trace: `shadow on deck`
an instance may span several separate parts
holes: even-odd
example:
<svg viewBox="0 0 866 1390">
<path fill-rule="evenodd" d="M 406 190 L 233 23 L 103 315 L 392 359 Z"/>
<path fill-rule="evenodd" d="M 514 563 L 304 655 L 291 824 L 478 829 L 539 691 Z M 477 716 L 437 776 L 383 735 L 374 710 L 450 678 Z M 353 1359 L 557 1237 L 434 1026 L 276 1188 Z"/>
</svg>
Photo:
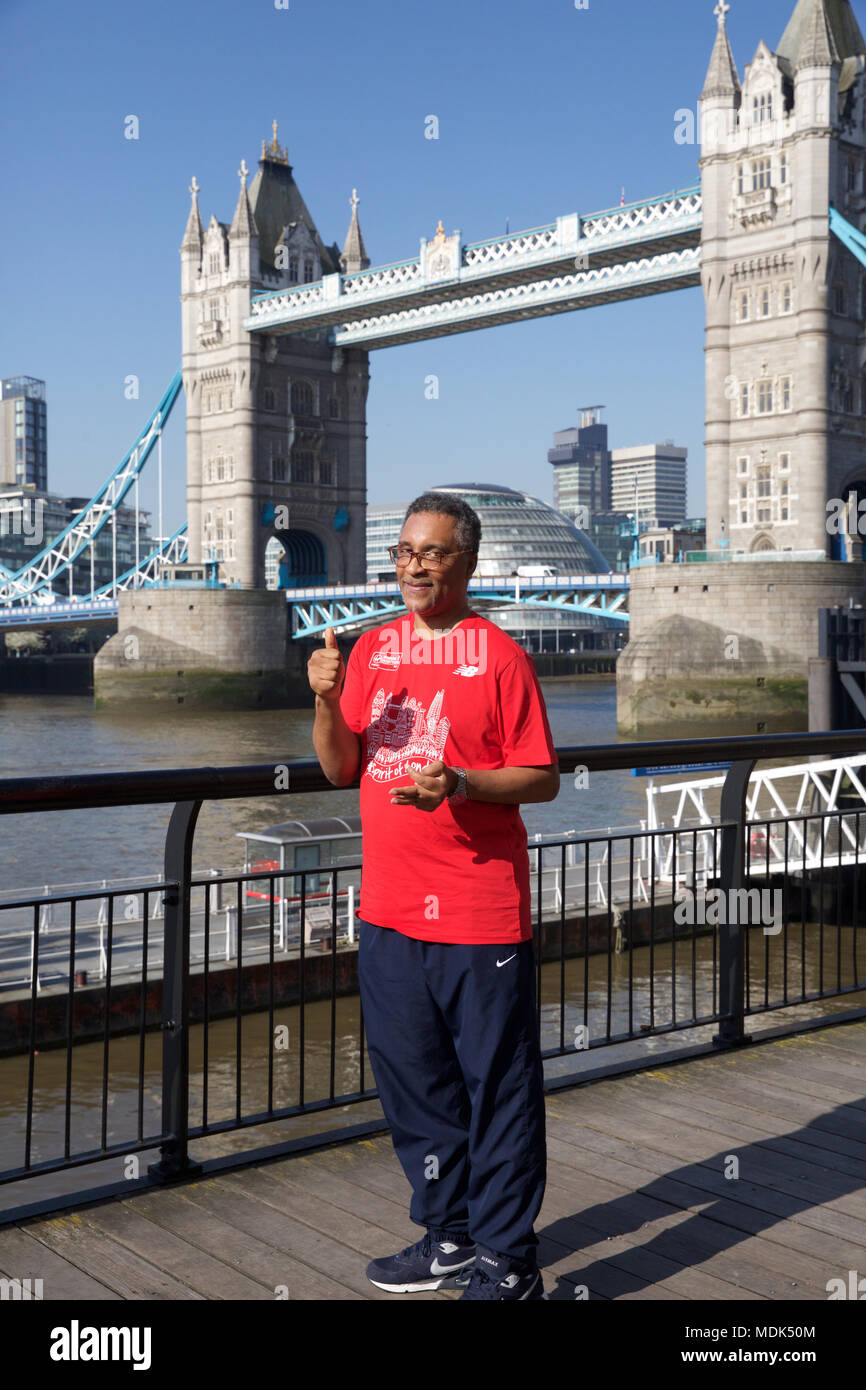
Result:
<svg viewBox="0 0 866 1390">
<path fill-rule="evenodd" d="M 759 1300 L 827 1300 L 827 1282 L 866 1269 L 866 1024 L 865 1020 L 586 1085 L 548 1097 L 548 1184 L 539 1221 L 539 1258 L 550 1299 Z M 104 1203 L 61 1216 L 34 1219 L 0 1230 L 0 1276 L 42 1279 L 44 1299 L 145 1300 L 395 1299 L 367 1282 L 364 1270 L 370 1258 L 394 1252 L 421 1236 L 408 1217 L 410 1191 L 387 1134 Z M 410 1300 L 459 1298 L 459 1289 L 412 1295 Z"/>
</svg>

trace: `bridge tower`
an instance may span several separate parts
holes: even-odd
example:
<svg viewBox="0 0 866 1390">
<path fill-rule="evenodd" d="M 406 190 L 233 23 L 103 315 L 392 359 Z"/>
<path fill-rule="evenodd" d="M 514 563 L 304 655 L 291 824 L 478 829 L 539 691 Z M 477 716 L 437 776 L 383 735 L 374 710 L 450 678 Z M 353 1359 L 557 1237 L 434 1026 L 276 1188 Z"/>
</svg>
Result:
<svg viewBox="0 0 866 1390">
<path fill-rule="evenodd" d="M 187 412 L 187 497 L 190 561 L 219 559 L 221 579 L 244 588 L 265 588 L 267 571 L 280 574 L 282 587 L 365 579 L 366 417 L 368 355 L 363 349 L 332 350 L 325 332 L 291 336 L 253 335 L 242 327 L 253 295 L 320 281 L 320 276 L 369 266 L 353 195 L 350 229 L 342 256 L 336 243 L 326 247 L 304 202 L 274 124 L 272 141 L 265 143 L 249 190 L 246 162 L 239 167 L 240 188 L 231 224 L 214 217 L 203 227 L 195 178 L 191 184 L 192 203 L 181 248 L 182 360 Z"/>
<path fill-rule="evenodd" d="M 631 573 L 630 640 L 616 667 L 620 730 L 644 734 L 677 721 L 748 733 L 806 727 L 810 662 L 818 656 L 818 609 L 866 601 L 866 565 L 842 562 L 837 538 L 828 533 L 828 503 L 853 491 L 866 497 L 866 278 L 854 256 L 829 233 L 830 204 L 858 228 L 866 218 L 866 44 L 848 0 L 798 0 L 775 52 L 762 39 L 741 80 L 726 31 L 727 0 L 717 0 L 717 33 L 701 98 L 702 282 L 705 300 L 707 563 L 634 568 Z M 750 563 L 728 563 L 741 550 Z"/>
<path fill-rule="evenodd" d="M 866 45 L 848 0 L 799 0 L 775 52 L 762 40 L 740 83 L 725 26 L 728 3 L 716 5 L 718 30 L 702 95 L 702 280 L 706 303 L 706 446 L 708 551 L 729 548 L 755 552 L 828 550 L 827 502 L 864 477 L 866 425 L 866 277 L 851 253 L 829 234 L 828 211 L 831 203 L 859 227 L 866 209 Z"/>
</svg>

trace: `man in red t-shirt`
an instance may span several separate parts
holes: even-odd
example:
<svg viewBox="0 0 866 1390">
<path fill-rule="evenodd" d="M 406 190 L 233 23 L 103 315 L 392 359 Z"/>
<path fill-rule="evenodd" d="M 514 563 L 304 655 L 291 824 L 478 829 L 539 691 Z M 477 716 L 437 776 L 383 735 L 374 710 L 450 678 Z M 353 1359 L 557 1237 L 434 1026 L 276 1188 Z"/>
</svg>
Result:
<svg viewBox="0 0 866 1390">
<path fill-rule="evenodd" d="M 558 763 L 534 666 L 524 649 L 467 603 L 467 585 L 477 563 L 481 527 L 477 515 L 459 496 L 426 492 L 410 505 L 393 557 L 407 613 L 357 639 L 345 667 L 332 629 L 307 666 L 316 701 L 314 747 L 328 781 L 343 787 L 360 775 L 363 861 L 359 917 L 359 977 L 368 1051 L 396 1151 L 413 1189 L 411 1219 L 428 1229 L 423 1241 L 368 1265 L 370 1282 L 396 1293 L 436 1288 L 462 1278 L 465 1299 L 543 1299 L 533 1227 L 544 1193 L 546 1157 L 542 1066 L 538 1039 L 526 832 L 518 809 L 521 802 L 553 800 L 559 789 Z"/>
</svg>

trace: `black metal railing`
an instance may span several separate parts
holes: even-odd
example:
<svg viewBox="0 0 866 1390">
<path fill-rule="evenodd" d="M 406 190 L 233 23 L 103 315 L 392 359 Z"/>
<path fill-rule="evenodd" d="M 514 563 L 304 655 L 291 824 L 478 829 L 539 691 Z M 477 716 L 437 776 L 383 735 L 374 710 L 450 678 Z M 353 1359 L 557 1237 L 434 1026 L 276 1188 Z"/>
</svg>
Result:
<svg viewBox="0 0 866 1390">
<path fill-rule="evenodd" d="M 0 814 L 173 803 L 165 842 L 163 879 L 126 886 L 0 901 L 0 944 L 20 934 L 29 968 L 27 989 L 0 1003 L 5 1052 L 27 1058 L 18 1071 L 22 1122 L 16 1159 L 0 1161 L 0 1183 L 7 1184 L 159 1148 L 160 1160 L 148 1170 L 152 1180 L 170 1181 L 198 1171 L 189 1142 L 261 1125 L 323 1114 L 377 1099 L 365 1055 L 363 1018 L 357 994 L 354 905 L 360 862 L 194 877 L 191 860 L 197 819 L 205 801 L 331 790 L 316 761 L 271 765 L 7 780 L 0 784 Z M 834 808 L 746 819 L 747 783 L 758 759 L 866 754 L 866 731 L 627 744 L 557 750 L 562 774 L 729 763 L 716 816 L 700 823 L 546 837 L 529 844 L 542 1051 L 547 1060 L 677 1032 L 715 1028 L 711 1045 L 730 1048 L 744 1042 L 746 1018 L 863 991 L 858 944 L 862 870 L 866 867 L 866 798 L 853 794 Z M 102 1049 L 97 1092 L 85 1117 L 77 1113 L 77 1063 L 88 1043 Z M 314 1143 L 334 1138 L 328 1128 L 315 1130 Z M 555 1078 L 558 1086 L 586 1076 L 578 1072 Z M 52 1068 L 50 1085 L 39 1084 L 43 1068 Z M 317 1021 L 315 1046 L 309 1035 L 313 1009 Z M 126 1037 L 123 1063 L 112 1051 Z M 762 894 L 773 895 L 769 922 Z"/>
</svg>

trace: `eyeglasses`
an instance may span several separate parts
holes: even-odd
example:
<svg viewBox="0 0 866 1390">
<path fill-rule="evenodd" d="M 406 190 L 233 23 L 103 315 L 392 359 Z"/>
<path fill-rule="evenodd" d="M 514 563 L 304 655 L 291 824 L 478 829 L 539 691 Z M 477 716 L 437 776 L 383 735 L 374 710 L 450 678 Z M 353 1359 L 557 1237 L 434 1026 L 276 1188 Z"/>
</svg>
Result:
<svg viewBox="0 0 866 1390">
<path fill-rule="evenodd" d="M 403 544 L 389 547 L 387 552 L 393 564 L 399 567 L 403 567 L 409 564 L 414 555 L 423 567 L 429 569 L 444 569 L 449 559 L 464 553 L 474 553 L 467 550 L 448 552 L 433 548 L 427 549 L 422 552 L 417 552 L 407 545 Z"/>
</svg>

